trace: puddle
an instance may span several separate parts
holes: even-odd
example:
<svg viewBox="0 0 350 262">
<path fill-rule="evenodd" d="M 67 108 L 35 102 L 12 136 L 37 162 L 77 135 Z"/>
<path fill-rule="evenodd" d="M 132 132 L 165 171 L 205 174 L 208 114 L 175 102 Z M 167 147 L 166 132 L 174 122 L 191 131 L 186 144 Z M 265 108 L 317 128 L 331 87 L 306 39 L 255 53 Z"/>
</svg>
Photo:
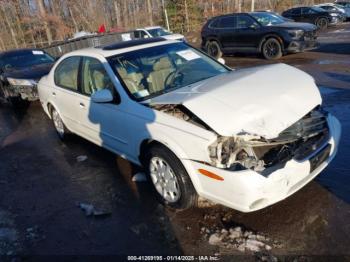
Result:
<svg viewBox="0 0 350 262">
<path fill-rule="evenodd" d="M 336 89 L 322 86 L 319 87 L 323 100 L 323 104 L 326 110 L 336 116 L 341 123 L 342 127 L 342 134 L 337 155 L 333 161 L 330 164 L 316 179 L 319 183 L 345 202 L 350 203 L 350 171 L 348 161 L 349 163 L 350 149 L 350 137 L 347 135 L 350 131 L 350 90 L 342 89 Z"/>
<path fill-rule="evenodd" d="M 350 74 L 343 74 L 331 72 L 327 72 L 324 74 L 330 77 L 344 82 L 349 82 L 350 84 Z"/>
</svg>

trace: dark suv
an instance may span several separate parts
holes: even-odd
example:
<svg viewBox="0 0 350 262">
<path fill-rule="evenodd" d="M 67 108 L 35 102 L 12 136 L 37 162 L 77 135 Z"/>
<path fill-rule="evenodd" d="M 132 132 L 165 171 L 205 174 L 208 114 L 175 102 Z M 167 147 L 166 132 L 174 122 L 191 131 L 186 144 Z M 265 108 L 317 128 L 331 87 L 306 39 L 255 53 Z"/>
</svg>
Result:
<svg viewBox="0 0 350 262">
<path fill-rule="evenodd" d="M 213 57 L 218 58 L 225 54 L 242 53 L 262 53 L 266 59 L 279 59 L 283 54 L 297 52 L 316 46 L 316 26 L 310 24 L 290 22 L 287 22 L 279 16 L 268 12 L 253 12 L 251 13 L 238 13 L 215 17 L 209 20 L 204 26 L 201 33 L 202 39 L 202 49 Z"/>
<path fill-rule="evenodd" d="M 315 24 L 318 28 L 322 29 L 326 29 L 330 24 L 335 24 L 339 22 L 336 15 L 333 16 L 332 14 L 321 8 L 317 7 L 296 7 L 298 8 L 294 8 L 284 11 L 282 14 L 282 16 L 287 18 L 292 19 L 298 22 L 305 22 Z"/>
</svg>

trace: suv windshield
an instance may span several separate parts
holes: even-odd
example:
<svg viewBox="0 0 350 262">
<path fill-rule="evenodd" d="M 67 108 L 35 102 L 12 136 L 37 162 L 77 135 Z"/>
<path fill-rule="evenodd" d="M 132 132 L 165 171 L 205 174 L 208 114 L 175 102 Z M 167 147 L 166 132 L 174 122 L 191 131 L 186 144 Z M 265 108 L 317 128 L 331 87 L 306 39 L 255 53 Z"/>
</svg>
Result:
<svg viewBox="0 0 350 262">
<path fill-rule="evenodd" d="M 2 56 L 0 56 L 0 68 L 6 69 L 17 68 L 23 68 L 46 63 L 52 63 L 54 62 L 54 58 L 53 58 L 46 53 L 40 50 L 30 50 L 28 51 L 16 52 L 9 54 L 5 54 Z"/>
<path fill-rule="evenodd" d="M 164 29 L 162 28 L 154 28 L 156 29 L 151 29 L 147 30 L 152 36 L 153 37 L 158 37 L 168 35 L 169 35 L 171 34 Z"/>
<path fill-rule="evenodd" d="M 230 70 L 218 62 L 183 43 L 176 43 L 152 47 L 138 50 L 118 55 L 108 58 L 108 60 L 113 69 L 120 77 L 124 83 L 129 94 L 137 101 L 142 101 L 171 91 L 218 75 L 229 71 Z"/>
<path fill-rule="evenodd" d="M 325 10 L 319 7 L 312 7 L 311 9 L 317 12 L 325 12 Z"/>
<path fill-rule="evenodd" d="M 263 12 L 259 13 L 251 13 L 252 16 L 260 23 L 265 26 L 280 24 L 285 22 L 280 16 L 270 13 L 266 12 Z"/>
</svg>

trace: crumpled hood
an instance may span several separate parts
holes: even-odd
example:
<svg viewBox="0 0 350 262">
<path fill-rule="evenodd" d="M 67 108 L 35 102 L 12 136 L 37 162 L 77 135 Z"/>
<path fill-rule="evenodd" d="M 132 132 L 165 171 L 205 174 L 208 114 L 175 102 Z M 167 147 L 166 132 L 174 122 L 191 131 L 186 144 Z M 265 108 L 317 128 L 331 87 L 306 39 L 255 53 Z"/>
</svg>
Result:
<svg viewBox="0 0 350 262">
<path fill-rule="evenodd" d="M 322 102 L 319 91 L 311 76 L 296 68 L 283 64 L 270 65 L 238 70 L 209 79 L 174 91 L 149 100 L 144 102 L 152 104 L 182 104 L 196 115 L 216 132 L 223 136 L 228 136 L 244 134 L 250 134 L 262 136 L 268 139 L 277 137 L 279 133 L 293 124 Z"/>
</svg>

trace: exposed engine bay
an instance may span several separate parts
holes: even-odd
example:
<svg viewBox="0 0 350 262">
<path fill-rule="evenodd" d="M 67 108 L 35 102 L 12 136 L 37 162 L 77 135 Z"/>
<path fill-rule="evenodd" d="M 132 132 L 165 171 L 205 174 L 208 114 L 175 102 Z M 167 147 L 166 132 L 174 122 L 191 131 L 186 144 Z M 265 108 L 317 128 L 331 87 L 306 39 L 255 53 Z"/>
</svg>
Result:
<svg viewBox="0 0 350 262">
<path fill-rule="evenodd" d="M 298 121 L 280 133 L 279 136 L 273 139 L 266 139 L 260 136 L 254 135 L 240 135 L 233 137 L 220 137 L 208 148 L 211 161 L 209 164 L 219 168 L 238 170 L 247 168 L 259 172 L 279 164 L 282 168 L 285 163 L 293 158 L 300 161 L 306 158 L 328 141 L 329 137 L 329 131 L 327 121 L 327 112 L 318 106 Z M 181 105 L 154 105 L 153 108 L 206 129 L 211 129 L 206 124 L 185 107 Z"/>
</svg>

